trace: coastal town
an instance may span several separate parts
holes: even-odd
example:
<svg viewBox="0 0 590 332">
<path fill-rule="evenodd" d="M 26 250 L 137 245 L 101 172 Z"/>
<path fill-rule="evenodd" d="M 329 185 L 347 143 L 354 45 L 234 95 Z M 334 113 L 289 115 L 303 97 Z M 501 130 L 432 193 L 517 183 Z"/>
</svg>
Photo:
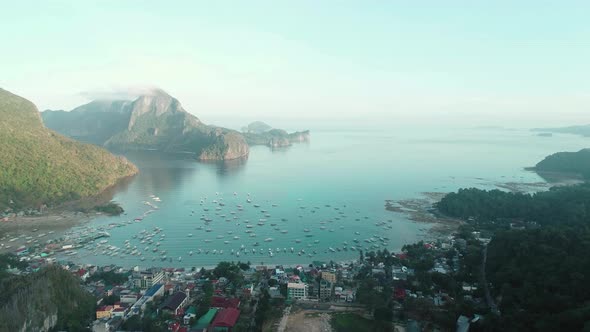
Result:
<svg viewBox="0 0 590 332">
<path fill-rule="evenodd" d="M 462 229 L 456 233 L 438 240 L 407 245 L 398 253 L 383 250 L 364 252 L 360 250 L 358 259 L 350 262 L 314 261 L 299 265 L 257 265 L 250 262 L 221 262 L 214 268 L 192 268 L 136 266 L 130 269 L 115 265 L 101 266 L 78 264 L 54 258 L 49 251 L 31 256 L 27 249 L 18 248 L 13 252 L 25 265 L 21 268 L 12 268 L 7 271 L 14 274 L 26 274 L 37 271 L 47 265 L 56 265 L 75 276 L 84 290 L 95 297 L 96 303 L 92 321 L 87 327 L 93 331 L 281 331 L 445 331 L 451 330 L 466 331 L 470 325 L 477 325 L 489 307 L 479 271 L 482 250 L 490 240 L 479 232 Z"/>
</svg>

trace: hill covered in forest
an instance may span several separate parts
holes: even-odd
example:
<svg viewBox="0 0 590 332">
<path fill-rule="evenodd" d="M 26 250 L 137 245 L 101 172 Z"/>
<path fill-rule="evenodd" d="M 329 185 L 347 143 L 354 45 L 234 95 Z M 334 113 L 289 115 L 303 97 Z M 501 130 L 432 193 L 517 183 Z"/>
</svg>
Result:
<svg viewBox="0 0 590 332">
<path fill-rule="evenodd" d="M 93 145 L 80 143 L 56 133 L 44 127 L 39 113 L 32 102 L 0 88 L 0 151 L 0 212 L 9 208 L 15 211 L 25 208 L 56 204 L 98 194 L 116 183 L 119 179 L 133 175 L 137 172 L 137 168 L 124 158 L 115 156 L 103 149 Z"/>
<path fill-rule="evenodd" d="M 83 290 L 78 279 L 68 272 L 58 266 L 48 266 L 37 272 L 24 276 L 18 276 L 0 273 L 0 331 L 83 331 L 93 321 L 94 317 L 96 299 L 90 294 Z M 0 255 L 0 264 L 9 259 L 9 255 Z M 0 272 L 4 270 L 7 266 L 0 266 Z"/>
<path fill-rule="evenodd" d="M 74 139 L 89 142 L 115 150 L 156 150 L 160 151 L 190 153 L 200 160 L 228 160 L 246 157 L 249 152 L 249 147 L 244 138 L 239 132 L 224 128 L 206 125 L 193 115 L 184 110 L 179 101 L 160 89 L 153 89 L 133 100 L 97 100 L 76 108 L 69 112 L 45 110 L 42 114 L 46 126 Z"/>
<path fill-rule="evenodd" d="M 548 156 L 537 164 L 534 169 L 539 172 L 554 172 L 563 173 L 582 176 L 587 179 L 590 179 L 590 149 L 583 149 L 576 152 L 559 152 Z"/>
<path fill-rule="evenodd" d="M 461 189 L 457 192 L 446 195 L 436 206 L 438 210 L 446 215 L 464 219 L 466 227 L 488 234 L 491 238 L 487 250 L 487 263 L 484 267 L 487 279 L 491 284 L 491 295 L 495 300 L 501 315 L 486 315 L 485 324 L 489 327 L 484 331 L 581 331 L 587 329 L 590 318 L 590 307 L 587 302 L 590 295 L 590 284 L 585 281 L 590 272 L 590 260 L 587 254 L 590 249 L 590 184 L 585 183 L 580 185 L 555 187 L 548 191 L 531 194 L 503 192 L 499 190 Z M 480 270 L 482 260 L 476 258 L 473 268 Z"/>
</svg>

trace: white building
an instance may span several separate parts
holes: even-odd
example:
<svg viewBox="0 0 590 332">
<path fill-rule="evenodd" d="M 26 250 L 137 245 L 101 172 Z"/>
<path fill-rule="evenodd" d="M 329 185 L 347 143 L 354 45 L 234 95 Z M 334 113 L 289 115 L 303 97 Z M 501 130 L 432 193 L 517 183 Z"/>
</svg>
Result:
<svg viewBox="0 0 590 332">
<path fill-rule="evenodd" d="M 307 299 L 308 295 L 308 288 L 307 284 L 301 283 L 288 283 L 287 287 L 288 291 L 288 299 Z"/>
</svg>

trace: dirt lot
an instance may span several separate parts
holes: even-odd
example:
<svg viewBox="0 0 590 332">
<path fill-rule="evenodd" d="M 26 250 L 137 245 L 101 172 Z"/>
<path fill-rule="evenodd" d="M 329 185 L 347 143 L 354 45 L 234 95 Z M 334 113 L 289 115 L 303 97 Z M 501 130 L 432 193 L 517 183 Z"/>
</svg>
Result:
<svg viewBox="0 0 590 332">
<path fill-rule="evenodd" d="M 330 315 L 325 313 L 310 312 L 305 310 L 295 312 L 291 312 L 288 319 L 287 323 L 286 332 L 331 332 L 332 330 L 330 324 Z"/>
</svg>

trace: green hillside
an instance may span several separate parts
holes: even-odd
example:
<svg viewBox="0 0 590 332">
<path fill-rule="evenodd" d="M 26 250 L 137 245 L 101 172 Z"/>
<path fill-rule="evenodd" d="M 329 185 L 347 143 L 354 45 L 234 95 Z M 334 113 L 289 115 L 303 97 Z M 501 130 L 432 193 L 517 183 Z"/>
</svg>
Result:
<svg viewBox="0 0 590 332">
<path fill-rule="evenodd" d="M 36 207 L 42 204 L 54 204 L 97 194 L 115 183 L 118 179 L 135 174 L 138 169 L 124 158 L 114 156 L 103 149 L 93 145 L 83 144 L 62 136 L 44 127 L 39 113 L 33 103 L 0 88 L 0 209 L 4 210 L 9 207 L 15 210 L 30 207 Z"/>
<path fill-rule="evenodd" d="M 0 331 L 45 331 L 50 330 L 83 331 L 92 321 L 94 317 L 96 299 L 90 294 L 83 290 L 78 279 L 58 266 L 49 266 L 40 271 L 26 276 L 6 276 L 0 280 Z"/>
<path fill-rule="evenodd" d="M 568 173 L 580 175 L 587 179 L 590 179 L 590 149 L 584 149 L 576 152 L 561 152 L 550 155 L 536 165 L 535 169 L 538 171 Z"/>
</svg>

